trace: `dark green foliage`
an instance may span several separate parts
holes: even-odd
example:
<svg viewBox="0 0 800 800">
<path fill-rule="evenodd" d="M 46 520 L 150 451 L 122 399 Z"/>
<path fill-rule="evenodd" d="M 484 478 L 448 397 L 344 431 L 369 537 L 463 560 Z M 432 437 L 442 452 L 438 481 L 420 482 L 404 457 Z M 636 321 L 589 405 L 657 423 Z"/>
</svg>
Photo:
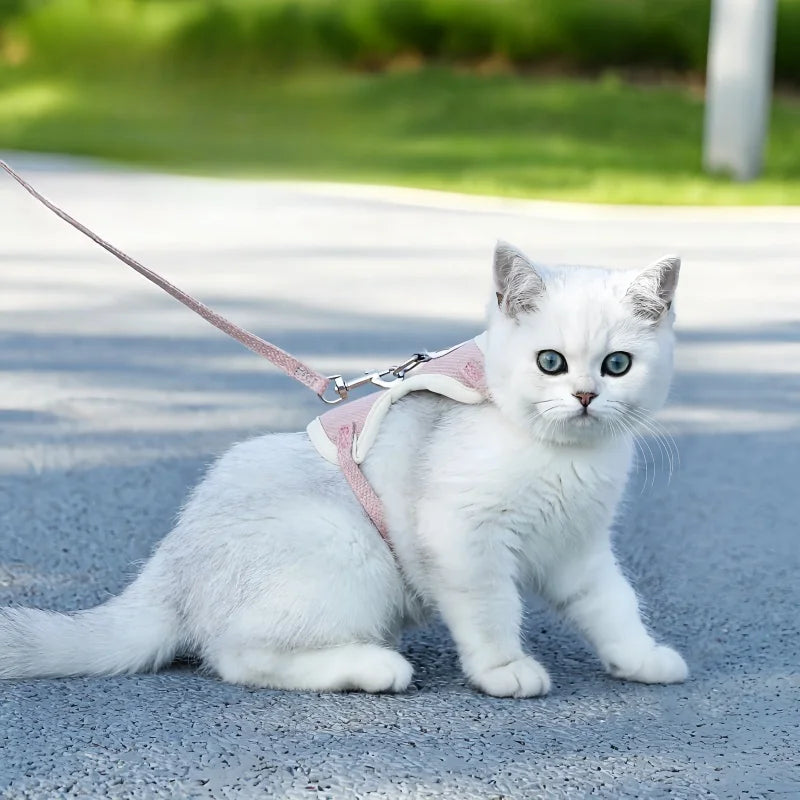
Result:
<svg viewBox="0 0 800 800">
<path fill-rule="evenodd" d="M 57 58 L 97 60 L 106 33 L 112 37 L 114 59 L 120 64 L 126 51 L 153 47 L 174 63 L 184 59 L 216 69 L 243 66 L 250 70 L 326 64 L 352 68 L 384 69 L 400 61 L 479 67 L 489 64 L 522 70 L 541 67 L 595 73 L 610 69 L 702 74 L 705 68 L 711 0 L 0 0 L 0 24 L 17 24 L 26 35 L 33 57 L 52 61 Z M 800 84 L 800 0 L 779 0 L 776 73 L 779 82 Z"/>
<path fill-rule="evenodd" d="M 241 0 L 204 4 L 205 26 L 196 17 L 182 33 L 181 41 L 200 47 L 210 59 L 219 54 L 238 60 L 246 49 L 252 60 L 281 65 L 326 62 L 352 67 L 382 67 L 405 55 L 432 62 L 474 64 L 499 59 L 521 68 L 555 65 L 566 69 L 595 71 L 615 67 L 702 73 L 705 67 L 711 0 L 270 0 L 258 4 Z M 800 83 L 800 0 L 780 0 L 776 73 L 780 80 Z M 243 28 L 250 31 L 244 43 L 239 34 Z M 232 27 L 229 17 L 236 17 L 238 25 Z"/>
<path fill-rule="evenodd" d="M 15 17 L 20 14 L 32 4 L 27 0 L 0 0 L 0 25 L 4 22 Z"/>
<path fill-rule="evenodd" d="M 212 1 L 194 17 L 187 22 L 178 37 L 178 45 L 188 53 L 204 59 L 227 58 L 250 47 L 243 17 L 227 4 Z"/>
<path fill-rule="evenodd" d="M 598 3 L 591 0 L 575 0 L 560 4 L 550 0 L 545 0 L 560 35 L 560 50 L 563 56 L 581 67 L 634 66 L 700 71 L 704 70 L 710 12 L 709 0 L 668 0 L 664 2 L 639 2 L 635 0 L 604 0 Z"/>
<path fill-rule="evenodd" d="M 800 86 L 800 0 L 784 0 L 779 2 L 776 44 L 775 74 L 778 79 Z"/>
</svg>

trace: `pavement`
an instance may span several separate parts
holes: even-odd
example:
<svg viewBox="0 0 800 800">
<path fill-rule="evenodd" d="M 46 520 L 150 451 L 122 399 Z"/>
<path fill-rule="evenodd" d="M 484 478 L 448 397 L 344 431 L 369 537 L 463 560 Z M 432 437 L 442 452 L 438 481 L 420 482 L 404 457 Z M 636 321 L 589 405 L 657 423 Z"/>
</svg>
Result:
<svg viewBox="0 0 800 800">
<path fill-rule="evenodd" d="M 618 553 L 645 601 L 653 630 L 684 653 L 693 673 L 684 686 L 628 685 L 605 676 L 584 644 L 540 605 L 532 603 L 526 628 L 531 648 L 552 672 L 553 691 L 546 699 L 510 700 L 481 697 L 464 684 L 449 637 L 440 624 L 407 635 L 403 650 L 417 668 L 412 689 L 404 696 L 323 695 L 250 690 L 223 684 L 183 663 L 156 675 L 10 682 L 0 684 L 0 797 L 427 798 L 800 798 L 800 559 L 798 469 L 800 411 L 800 209 L 632 209 L 498 200 L 373 187 L 212 180 L 138 173 L 76 160 L 3 154 L 48 196 L 103 235 L 230 317 L 325 370 L 351 372 L 387 364 L 421 348 L 443 348 L 480 330 L 494 239 L 507 238 L 541 261 L 637 266 L 673 251 L 685 257 L 678 302 L 679 340 L 674 392 L 662 419 L 675 436 L 682 462 L 670 480 L 658 454 L 634 475 L 617 534 Z M 236 441 L 264 431 L 300 429 L 320 408 L 315 397 L 200 320 L 51 215 L 2 175 L 0 179 L 0 604 L 23 603 L 67 611 L 93 605 L 118 592 L 170 526 L 181 503 L 210 460 Z"/>
</svg>

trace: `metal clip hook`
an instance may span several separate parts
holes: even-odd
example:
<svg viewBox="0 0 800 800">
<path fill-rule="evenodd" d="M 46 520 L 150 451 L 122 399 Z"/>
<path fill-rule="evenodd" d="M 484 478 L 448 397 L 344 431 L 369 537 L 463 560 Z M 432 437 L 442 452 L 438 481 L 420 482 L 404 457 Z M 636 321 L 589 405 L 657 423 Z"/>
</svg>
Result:
<svg viewBox="0 0 800 800">
<path fill-rule="evenodd" d="M 431 356 L 424 353 L 416 353 L 401 364 L 382 371 L 373 372 L 347 381 L 340 375 L 327 376 L 334 384 L 334 390 L 338 396 L 334 398 L 327 398 L 320 394 L 320 399 L 327 404 L 334 405 L 348 399 L 349 392 L 369 383 L 382 388 L 390 388 L 396 381 L 405 379 L 405 374 L 420 364 L 431 360 Z"/>
</svg>

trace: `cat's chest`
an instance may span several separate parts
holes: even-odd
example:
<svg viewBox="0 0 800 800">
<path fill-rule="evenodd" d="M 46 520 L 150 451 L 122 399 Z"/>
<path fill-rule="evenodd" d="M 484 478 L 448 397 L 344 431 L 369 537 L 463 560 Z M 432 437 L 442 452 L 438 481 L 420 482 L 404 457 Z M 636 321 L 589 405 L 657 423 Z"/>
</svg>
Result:
<svg viewBox="0 0 800 800">
<path fill-rule="evenodd" d="M 591 448 L 549 447 L 544 444 L 523 445 L 500 434 L 485 439 L 456 469 L 469 470 L 468 488 L 460 500 L 471 507 L 471 516 L 482 523 L 496 525 L 513 531 L 524 540 L 565 540 L 588 535 L 609 525 L 624 488 L 630 456 L 626 447 L 613 445 Z"/>
<path fill-rule="evenodd" d="M 616 506 L 625 478 L 622 460 L 591 458 L 579 452 L 551 453 L 535 453 L 525 460 L 511 458 L 504 462 L 498 461 L 505 466 L 487 476 L 485 491 L 488 511 L 498 509 L 510 518 L 526 522 L 536 522 L 539 527 L 552 525 L 561 527 L 604 514 Z"/>
<path fill-rule="evenodd" d="M 506 424 L 492 406 L 452 406 L 443 402 L 409 404 L 391 413 L 365 467 L 366 475 L 384 502 L 393 528 L 414 530 L 420 523 L 418 508 L 447 514 L 470 526 L 509 530 L 527 537 L 563 539 L 608 524 L 626 481 L 630 451 L 620 440 L 593 448 L 553 446 L 529 440 Z"/>
</svg>

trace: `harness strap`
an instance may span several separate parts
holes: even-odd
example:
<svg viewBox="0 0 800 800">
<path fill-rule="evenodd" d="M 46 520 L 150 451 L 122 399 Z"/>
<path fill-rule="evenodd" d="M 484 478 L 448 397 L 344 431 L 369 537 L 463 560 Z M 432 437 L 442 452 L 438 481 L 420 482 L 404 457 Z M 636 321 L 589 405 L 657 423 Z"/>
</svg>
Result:
<svg viewBox="0 0 800 800">
<path fill-rule="evenodd" d="M 30 194 L 63 220 L 75 228 L 121 261 L 158 286 L 205 320 L 255 353 L 269 361 L 281 370 L 322 397 L 330 383 L 329 379 L 309 367 L 285 351 L 237 325 L 188 294 L 103 239 L 43 196 L 20 176 L 5 162 L 0 159 L 0 167 L 6 172 Z"/>
<path fill-rule="evenodd" d="M 351 423 L 339 428 L 336 442 L 340 469 L 356 497 L 373 523 L 390 550 L 395 552 L 390 538 L 384 516 L 383 504 L 375 491 L 353 458 L 353 445 L 355 433 L 355 425 Z"/>
<path fill-rule="evenodd" d="M 376 402 L 391 398 L 392 389 L 387 389 L 389 397 L 379 392 L 365 397 L 351 404 L 329 412 L 316 420 L 325 442 L 335 445 L 336 462 L 358 501 L 391 551 L 395 552 L 386 521 L 383 503 L 373 487 L 368 481 L 356 459 L 360 438 L 370 429 L 373 436 L 388 408 L 384 402 L 382 412 L 375 416 Z M 420 381 L 424 384 L 425 375 L 437 379 L 446 377 L 469 389 L 477 390 L 484 398 L 488 396 L 484 371 L 481 362 L 469 356 L 478 348 L 473 344 L 467 348 L 467 360 L 463 362 L 457 357 L 427 363 L 412 381 Z M 436 388 L 422 385 L 416 388 L 437 392 Z M 461 350 L 462 345 L 450 349 L 450 353 Z M 312 436 L 315 445 L 319 451 L 319 444 Z"/>
</svg>

